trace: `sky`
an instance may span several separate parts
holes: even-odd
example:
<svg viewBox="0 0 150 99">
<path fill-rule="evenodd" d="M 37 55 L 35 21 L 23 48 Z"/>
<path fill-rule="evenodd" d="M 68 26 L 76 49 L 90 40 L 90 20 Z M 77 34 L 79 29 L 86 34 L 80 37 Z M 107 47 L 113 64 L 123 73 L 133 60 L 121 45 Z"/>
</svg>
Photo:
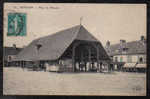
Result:
<svg viewBox="0 0 150 99">
<path fill-rule="evenodd" d="M 95 37 L 101 42 L 104 47 L 106 43 L 109 40 L 111 44 L 115 44 L 120 42 L 120 39 L 123 39 L 127 41 L 127 42 L 131 41 L 140 40 L 140 36 L 143 35 L 146 37 L 146 4 L 74 4 L 68 3 L 66 4 L 52 3 L 6 3 L 4 5 L 4 31 L 3 35 L 4 41 L 4 46 L 11 46 L 15 44 L 19 47 L 27 46 L 30 43 L 35 39 L 44 36 L 50 35 L 62 30 L 65 29 L 75 26 L 80 24 L 80 20 L 81 16 L 82 18 L 81 24 Z M 26 13 L 27 17 L 26 23 L 27 27 L 27 35 L 22 37 L 18 36 L 7 36 L 8 13 L 14 13 L 12 12 L 25 13 Z"/>
</svg>

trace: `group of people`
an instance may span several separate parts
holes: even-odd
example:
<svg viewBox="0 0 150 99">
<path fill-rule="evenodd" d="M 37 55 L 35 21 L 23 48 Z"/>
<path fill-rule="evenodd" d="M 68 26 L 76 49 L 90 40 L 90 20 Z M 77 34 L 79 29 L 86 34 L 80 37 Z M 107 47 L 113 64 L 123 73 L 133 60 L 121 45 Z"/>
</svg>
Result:
<svg viewBox="0 0 150 99">
<path fill-rule="evenodd" d="M 101 62 L 100 61 L 98 65 L 97 62 L 90 62 L 92 63 L 88 62 L 77 62 L 75 65 L 75 70 L 78 71 L 82 71 L 86 72 L 87 71 L 94 71 L 98 72 L 109 71 L 113 71 L 113 70 L 114 66 L 113 68 L 113 63 Z"/>
<path fill-rule="evenodd" d="M 96 63 L 98 62 L 90 62 L 92 63 L 88 62 L 76 62 L 75 65 L 75 69 L 76 73 L 78 71 L 86 72 L 89 71 L 98 72 L 109 71 L 113 71 L 114 70 L 114 66 L 113 63 L 103 62 L 99 62 L 99 64 Z M 42 62 L 32 62 L 31 67 L 33 70 L 38 70 L 41 69 L 39 70 L 49 71 L 47 70 L 51 67 L 50 66 L 47 62 L 40 63 Z M 20 66 L 24 69 L 25 67 L 25 65 Z M 65 66 L 62 67 L 65 68 Z M 29 64 L 28 66 L 30 67 Z"/>
</svg>

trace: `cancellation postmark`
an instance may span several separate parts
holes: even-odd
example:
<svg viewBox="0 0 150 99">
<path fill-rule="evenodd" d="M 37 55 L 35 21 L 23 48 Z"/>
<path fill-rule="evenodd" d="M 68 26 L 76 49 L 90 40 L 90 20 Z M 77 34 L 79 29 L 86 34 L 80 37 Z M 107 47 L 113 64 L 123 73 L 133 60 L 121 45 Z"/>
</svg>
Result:
<svg viewBox="0 0 150 99">
<path fill-rule="evenodd" d="M 8 13 L 8 29 L 7 36 L 25 36 L 26 34 L 26 13 Z"/>
</svg>

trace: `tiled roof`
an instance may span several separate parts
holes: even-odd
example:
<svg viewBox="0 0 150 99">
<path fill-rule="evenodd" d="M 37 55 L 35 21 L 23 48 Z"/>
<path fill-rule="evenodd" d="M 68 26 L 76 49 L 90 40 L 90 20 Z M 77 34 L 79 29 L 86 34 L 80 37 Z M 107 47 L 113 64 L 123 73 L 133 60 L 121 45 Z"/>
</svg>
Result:
<svg viewBox="0 0 150 99">
<path fill-rule="evenodd" d="M 120 50 L 120 44 L 116 44 L 112 45 L 108 48 L 106 49 L 107 53 L 111 56 L 115 55 L 128 54 L 146 54 L 146 44 L 145 40 L 144 42 L 140 40 L 136 41 L 134 41 L 128 42 L 126 44 L 126 48 L 127 48 L 126 52 L 124 52 L 121 50 L 120 52 L 119 48 Z"/>
<path fill-rule="evenodd" d="M 6 59 L 8 55 L 17 55 L 22 49 L 23 48 L 18 48 L 8 47 L 4 47 L 3 50 L 4 59 Z"/>
<path fill-rule="evenodd" d="M 71 28 L 60 31 L 52 35 L 47 36 L 43 37 L 40 38 L 33 41 L 23 50 L 17 55 L 16 60 L 54 60 L 59 58 L 66 50 L 72 43 L 74 40 L 78 40 L 94 42 L 99 42 L 100 46 L 101 46 L 100 48 L 104 50 L 102 52 L 108 57 L 106 54 L 107 54 L 99 41 L 94 37 L 81 25 L 78 25 Z M 38 51 L 36 45 L 41 45 L 38 47 L 40 47 Z"/>
</svg>

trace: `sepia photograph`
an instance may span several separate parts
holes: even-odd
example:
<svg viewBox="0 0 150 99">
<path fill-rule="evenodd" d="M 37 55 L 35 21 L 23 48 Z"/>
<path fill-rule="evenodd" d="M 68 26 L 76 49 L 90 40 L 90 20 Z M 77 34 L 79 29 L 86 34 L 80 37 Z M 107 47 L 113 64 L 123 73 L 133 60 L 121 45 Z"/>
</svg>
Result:
<svg viewBox="0 0 150 99">
<path fill-rule="evenodd" d="M 3 16 L 3 95 L 75 95 L 98 96 L 146 96 L 146 87 L 147 78 L 146 80 L 147 63 L 146 65 L 147 57 L 146 49 L 147 45 L 147 37 L 146 33 L 147 27 L 147 9 L 146 4 L 106 4 L 74 3 L 23 3 L 4 3 Z"/>
</svg>

